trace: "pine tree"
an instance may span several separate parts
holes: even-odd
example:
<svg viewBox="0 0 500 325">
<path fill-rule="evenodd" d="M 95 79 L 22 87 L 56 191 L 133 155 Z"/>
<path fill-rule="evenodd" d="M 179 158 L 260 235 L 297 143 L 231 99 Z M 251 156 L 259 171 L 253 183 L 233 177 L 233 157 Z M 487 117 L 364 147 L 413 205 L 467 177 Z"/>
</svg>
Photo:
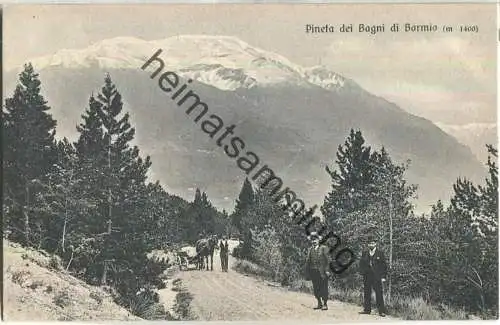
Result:
<svg viewBox="0 0 500 325">
<path fill-rule="evenodd" d="M 255 194 L 252 186 L 249 180 L 245 179 L 241 190 L 238 198 L 236 201 L 235 210 L 231 216 L 232 223 L 237 229 L 241 234 L 243 230 L 242 225 L 242 220 L 249 211 L 249 207 L 253 205 L 255 201 Z"/>
<path fill-rule="evenodd" d="M 304 240 L 306 236 L 303 225 L 297 225 L 295 218 L 284 212 L 281 207 L 273 198 L 273 192 L 269 189 L 258 189 L 253 196 L 253 203 L 246 207 L 246 212 L 245 216 L 241 221 L 241 226 L 243 230 L 243 243 L 240 253 L 241 257 L 254 261 L 269 271 L 273 276 L 275 280 L 285 285 L 289 285 L 292 281 L 300 278 L 303 274 L 303 269 L 306 251 L 307 242 Z"/>
<path fill-rule="evenodd" d="M 387 152 L 383 146 L 380 151 L 377 151 L 372 154 L 373 176 L 373 183 L 371 187 L 376 191 L 370 192 L 371 200 L 370 204 L 376 206 L 375 216 L 372 220 L 376 221 L 376 229 L 378 229 L 379 237 L 387 250 L 389 271 L 393 268 L 394 251 L 398 250 L 400 256 L 405 256 L 406 243 L 414 232 L 413 226 L 418 222 L 412 216 L 413 207 L 410 201 L 415 197 L 417 186 L 407 184 L 404 173 L 408 167 L 409 162 L 405 165 L 395 165 Z M 393 280 L 389 275 L 388 288 L 387 293 L 390 301 L 392 288 Z M 396 270 L 392 273 L 401 274 L 400 270 Z M 399 260 L 398 266 L 405 263 Z"/>
<path fill-rule="evenodd" d="M 38 192 L 34 202 L 36 214 L 44 219 L 43 223 L 45 231 L 41 239 L 48 242 L 43 244 L 43 248 L 52 251 L 58 250 L 59 253 L 64 254 L 69 246 L 78 245 L 78 243 L 67 239 L 73 237 L 72 233 L 75 229 L 78 234 L 86 233 L 87 223 L 87 216 L 93 207 L 93 202 L 83 195 L 82 179 L 78 178 L 80 165 L 74 147 L 65 137 L 63 140 L 58 142 L 57 146 L 58 154 L 58 162 L 54 165 L 54 169 L 48 176 L 48 181 L 42 184 L 43 191 Z"/>
<path fill-rule="evenodd" d="M 195 195 L 194 199 L 192 203 L 192 220 L 193 224 L 191 225 L 192 233 L 193 233 L 192 237 L 198 239 L 200 235 L 206 238 L 207 232 L 203 225 L 203 216 L 202 212 L 203 206 L 202 194 L 199 188 L 196 188 Z"/>
<path fill-rule="evenodd" d="M 416 224 L 412 212 L 413 207 L 411 201 L 416 193 L 416 186 L 407 184 L 404 174 L 408 166 L 394 164 L 384 147 L 379 151 L 372 151 L 370 147 L 366 146 L 361 132 L 352 130 L 344 145 L 339 147 L 337 155 L 337 168 L 333 171 L 326 169 L 332 180 L 332 190 L 325 199 L 321 210 L 331 228 L 338 234 L 342 234 L 342 244 L 348 247 L 357 254 L 361 252 L 363 243 L 366 243 L 366 239 L 373 236 L 380 242 L 383 250 L 387 252 L 389 265 L 395 268 L 394 274 L 404 274 L 400 269 L 404 264 L 405 259 L 401 257 L 406 255 L 408 236 L 413 231 L 412 226 Z M 343 287 L 354 288 L 359 281 L 355 264 L 343 276 L 339 282 Z M 408 281 L 404 278 L 394 279 L 396 283 Z M 389 276 L 389 288 L 393 287 L 393 279 Z M 392 259 L 398 254 L 398 262 Z"/>
<path fill-rule="evenodd" d="M 104 220 L 107 206 L 106 187 L 106 172 L 107 158 L 106 143 L 104 137 L 104 128 L 99 113 L 103 105 L 92 95 L 89 99 L 89 105 L 82 117 L 82 122 L 76 127 L 79 134 L 79 138 L 74 144 L 79 163 L 78 176 L 82 181 L 83 194 L 87 199 L 95 201 L 96 205 L 87 218 L 87 228 L 89 235 L 104 232 L 105 228 Z"/>
<path fill-rule="evenodd" d="M 227 220 L 224 217 L 213 205 L 210 201 L 206 193 L 197 188 L 195 192 L 195 196 L 193 202 L 190 202 L 188 207 L 184 213 L 182 219 L 179 224 L 182 232 L 181 238 L 194 244 L 200 237 L 200 236 L 205 237 L 212 234 L 217 234 L 221 235 L 225 232 Z"/>
<path fill-rule="evenodd" d="M 359 252 L 365 235 L 376 231 L 378 224 L 376 216 L 377 210 L 372 203 L 377 201 L 374 198 L 375 186 L 374 179 L 377 165 L 374 161 L 374 155 L 370 146 L 366 145 L 361 131 L 351 130 L 344 144 L 339 146 L 336 156 L 336 167 L 332 170 L 326 166 L 326 170 L 332 182 L 332 189 L 325 198 L 321 210 L 326 222 L 331 229 L 335 229 L 335 234 L 342 234 L 344 244 L 355 252 Z"/>
<path fill-rule="evenodd" d="M 372 158 L 371 148 L 365 145 L 365 141 L 360 131 L 355 131 L 351 129 L 350 133 L 343 146 L 338 147 L 336 164 L 338 168 L 332 171 L 328 166 L 325 171 L 330 175 L 332 182 L 332 190 L 327 196 L 321 210 L 331 225 L 335 227 L 337 223 L 342 223 L 342 219 L 347 214 L 354 211 L 362 209 L 365 205 L 370 191 L 373 177 Z"/>
<path fill-rule="evenodd" d="M 147 224 L 144 213 L 146 206 L 147 195 L 145 181 L 147 177 L 147 172 L 151 164 L 149 155 L 144 162 L 139 155 L 139 150 L 136 146 L 131 147 L 129 143 L 134 139 L 135 129 L 131 127 L 129 120 L 129 113 L 122 113 L 123 105 L 120 94 L 116 89 L 108 74 L 105 79 L 105 84 L 96 98 L 102 106 L 98 111 L 104 128 L 104 141 L 107 154 L 107 165 L 105 169 L 105 175 L 108 205 L 106 218 L 117 231 L 108 237 L 118 245 L 112 248 L 108 255 L 117 265 L 120 259 L 132 261 L 135 267 L 139 267 L 145 256 L 147 249 L 144 245 L 144 237 Z M 117 272 L 114 276 L 118 276 L 122 272 Z M 115 281 L 119 278 L 115 277 Z"/>
<path fill-rule="evenodd" d="M 488 176 L 485 181 L 485 186 L 479 186 L 478 189 L 481 202 L 481 208 L 479 212 L 479 216 L 473 220 L 473 224 L 478 235 L 483 237 L 494 236 L 498 229 L 498 166 L 496 162 L 498 158 L 498 152 L 496 148 L 491 145 L 487 145 L 488 155 L 487 165 L 488 169 Z"/>
<path fill-rule="evenodd" d="M 473 310 L 479 310 L 485 313 L 497 313 L 498 303 L 498 258 L 497 254 L 498 246 L 498 207 L 496 207 L 498 188 L 496 160 L 496 149 L 488 145 L 490 156 L 488 160 L 489 176 L 486 180 L 486 186 L 477 186 L 465 178 L 459 178 L 453 186 L 454 194 L 451 199 L 450 207 L 443 213 L 441 218 L 432 218 L 433 228 L 439 230 L 431 240 L 435 242 L 439 237 L 439 249 L 435 254 L 439 257 L 439 261 L 443 266 L 438 267 L 436 271 L 440 275 L 440 280 L 434 282 L 434 287 L 446 293 L 442 298 L 451 304 Z M 433 210 L 434 214 L 441 209 L 437 205 Z"/>
<path fill-rule="evenodd" d="M 476 277 L 470 276 L 469 279 L 474 285 L 480 296 L 482 310 L 490 309 L 490 314 L 496 314 L 498 310 L 498 192 L 498 152 L 496 148 L 491 145 L 487 145 L 487 149 L 489 154 L 487 164 L 489 174 L 486 180 L 485 186 L 479 186 L 479 190 L 481 201 L 481 207 L 479 216 L 473 219 L 473 224 L 474 230 L 480 243 L 480 265 L 481 273 L 478 280 L 477 273 L 473 272 Z"/>
<path fill-rule="evenodd" d="M 91 96 L 83 123 L 77 128 L 81 135 L 75 145 L 84 173 L 86 195 L 96 198 L 97 208 L 90 222 L 94 235 L 101 234 L 94 262 L 94 270 L 101 269 L 96 275 L 100 274 L 101 283 L 108 282 L 122 283 L 131 275 L 125 270 L 136 269 L 139 273 L 146 260 L 148 223 L 155 216 L 147 209 L 148 195 L 146 183 L 147 172 L 151 164 L 149 156 L 144 160 L 140 157 L 138 147 L 129 145 L 135 134 L 135 129 L 131 127 L 129 113 L 123 113 L 123 105 L 120 94 L 116 89 L 109 76 L 106 76 L 104 85 L 97 97 Z M 120 290 L 127 292 L 135 288 L 120 285 Z"/>
<path fill-rule="evenodd" d="M 217 235 L 218 234 L 222 234 L 224 236 L 231 236 L 232 231 L 231 226 L 231 222 L 230 217 L 228 213 L 224 208 L 220 214 L 219 212 L 217 225 L 216 230 Z"/>
<path fill-rule="evenodd" d="M 145 213 L 145 219 L 147 227 L 144 245 L 148 246 L 149 250 L 158 249 L 166 249 L 173 243 L 177 243 L 185 239 L 184 234 L 181 230 L 182 228 L 179 222 L 182 218 L 181 214 L 185 211 L 187 202 L 179 198 L 171 196 L 164 190 L 158 180 L 157 182 L 148 184 L 146 192 L 148 193 L 147 203 Z"/>
<path fill-rule="evenodd" d="M 47 175 L 52 169 L 56 159 L 54 138 L 56 123 L 49 112 L 50 108 L 41 94 L 41 83 L 31 64 L 26 64 L 19 76 L 19 82 L 12 97 L 6 99 L 3 122 L 4 132 L 4 154 L 3 158 L 4 170 L 4 191 L 7 216 L 7 226 L 13 231 L 13 239 L 22 241 L 26 244 L 30 244 L 31 229 L 35 222 L 35 216 L 31 216 L 31 203 L 37 190 L 35 183 L 44 181 Z"/>
<path fill-rule="evenodd" d="M 464 285 L 472 294 L 462 298 L 469 303 L 485 313 L 488 307 L 496 309 L 498 305 L 498 225 L 498 171 L 496 162 L 497 156 L 497 149 L 488 144 L 487 148 L 489 154 L 487 164 L 489 174 L 485 186 L 476 186 L 466 179 L 459 179 L 454 186 L 455 194 L 451 201 L 450 213 L 455 222 L 455 241 L 462 252 L 460 260 L 463 266 L 462 271 L 467 281 Z"/>
<path fill-rule="evenodd" d="M 214 234 L 215 228 L 215 224 L 217 217 L 218 212 L 217 211 L 209 200 L 207 194 L 203 191 L 201 198 L 201 205 L 199 209 L 199 223 L 202 228 L 209 234 Z"/>
<path fill-rule="evenodd" d="M 89 100 L 89 106 L 84 115 L 82 115 L 83 122 L 77 126 L 77 131 L 80 133 L 78 141 L 75 143 L 75 147 L 80 158 L 94 157 L 95 158 L 100 156 L 105 150 L 104 133 L 103 124 L 100 118 L 100 111 L 103 105 L 92 95 Z"/>
<path fill-rule="evenodd" d="M 309 244 L 306 238 L 306 233 L 303 225 L 296 224 L 296 218 L 291 216 L 279 209 L 273 200 L 274 205 L 271 214 L 271 226 L 277 231 L 280 244 L 281 260 L 281 268 L 282 272 L 281 277 L 279 280 L 282 285 L 289 285 L 295 280 L 301 279 L 305 273 L 305 261 Z M 317 231 L 321 225 L 317 223 L 312 230 Z"/>
<path fill-rule="evenodd" d="M 187 222 L 186 221 L 189 215 L 190 203 L 180 197 L 169 195 L 165 202 L 166 208 L 168 212 L 168 216 L 171 216 L 172 220 L 171 241 L 178 243 L 184 241 L 189 241 L 188 232 Z"/>
</svg>

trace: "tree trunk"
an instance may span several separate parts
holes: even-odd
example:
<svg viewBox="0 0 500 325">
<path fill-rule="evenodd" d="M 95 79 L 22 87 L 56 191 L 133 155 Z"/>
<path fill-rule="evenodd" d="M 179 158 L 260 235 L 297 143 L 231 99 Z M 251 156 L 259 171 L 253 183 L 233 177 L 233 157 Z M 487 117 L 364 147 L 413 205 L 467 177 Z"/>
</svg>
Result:
<svg viewBox="0 0 500 325">
<path fill-rule="evenodd" d="M 30 237 L 29 212 L 30 203 L 29 192 L 29 182 L 26 182 L 25 187 L 26 200 L 25 198 L 26 204 L 24 210 L 24 218 L 25 236 L 25 244 L 29 246 L 30 241 Z"/>
<path fill-rule="evenodd" d="M 62 252 L 65 253 L 65 236 L 67 225 L 68 212 L 67 205 L 67 199 L 65 199 L 65 209 L 64 222 L 63 226 L 62 237 L 61 244 Z"/>
<path fill-rule="evenodd" d="M 109 172 L 108 185 L 108 233 L 111 233 L 111 229 L 112 211 L 112 203 L 113 205 L 112 198 L 112 190 L 111 188 L 112 184 L 110 184 L 111 180 L 112 173 L 111 172 L 111 133 L 109 136 L 108 157 L 108 168 Z"/>
<path fill-rule="evenodd" d="M 390 231 L 389 235 L 390 239 L 389 264 L 388 295 L 388 301 L 390 302 L 391 301 L 391 297 L 392 277 L 390 271 L 392 270 L 393 248 L 393 213 L 392 194 L 392 190 L 390 190 L 389 197 L 389 231 Z"/>
<path fill-rule="evenodd" d="M 107 261 L 105 261 L 107 260 L 103 261 L 103 272 L 101 280 L 101 286 L 102 286 L 106 285 L 107 277 Z"/>
<path fill-rule="evenodd" d="M 69 261 L 65 270 L 68 271 L 73 259 L 74 255 L 74 251 L 72 249 L 71 252 L 71 256 Z"/>
</svg>

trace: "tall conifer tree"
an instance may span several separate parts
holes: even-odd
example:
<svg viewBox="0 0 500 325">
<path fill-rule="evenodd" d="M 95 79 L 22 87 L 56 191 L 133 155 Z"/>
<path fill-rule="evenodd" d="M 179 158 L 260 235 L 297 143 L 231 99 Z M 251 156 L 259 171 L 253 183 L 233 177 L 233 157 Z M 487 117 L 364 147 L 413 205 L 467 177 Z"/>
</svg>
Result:
<svg viewBox="0 0 500 325">
<path fill-rule="evenodd" d="M 4 146 L 3 150 L 4 178 L 4 191 L 7 215 L 7 224 L 13 230 L 13 234 L 16 239 L 21 239 L 26 244 L 30 244 L 30 232 L 34 221 L 30 211 L 34 193 L 37 191 L 35 184 L 44 180 L 52 169 L 57 157 L 54 139 L 56 123 L 49 112 L 50 108 L 41 94 L 41 83 L 38 75 L 31 64 L 26 64 L 19 76 L 19 82 L 12 97 L 5 100 L 3 126 Z"/>
<path fill-rule="evenodd" d="M 144 160 L 140 157 L 138 148 L 130 144 L 136 132 L 129 122 L 129 114 L 123 112 L 123 105 L 120 94 L 117 90 L 110 77 L 106 75 L 104 85 L 98 95 L 90 98 L 88 109 L 83 117 L 84 121 L 78 128 L 80 136 L 75 145 L 80 161 L 87 167 L 86 178 L 87 195 L 95 197 L 98 203 L 98 208 L 92 222 L 95 226 L 92 232 L 104 234 L 100 249 L 94 261 L 103 268 L 101 282 L 109 280 L 122 283 L 129 275 L 126 270 L 141 268 L 144 264 L 148 248 L 145 230 L 150 228 L 148 223 L 152 216 L 148 214 L 151 210 L 147 206 L 148 195 L 146 183 L 147 172 L 151 164 L 149 156 Z M 122 286 L 125 291 L 134 290 L 133 286 L 129 288 Z"/>
<path fill-rule="evenodd" d="M 232 215 L 231 218 L 233 225 L 241 232 L 245 229 L 242 229 L 242 220 L 248 212 L 248 210 L 255 202 L 255 194 L 252 186 L 249 180 L 245 179 L 241 189 L 240 193 L 236 202 L 235 210 Z"/>
<path fill-rule="evenodd" d="M 332 170 L 326 166 L 326 171 L 330 175 L 332 182 L 332 190 L 327 196 L 321 210 L 331 225 L 335 226 L 345 218 L 346 214 L 359 210 L 365 207 L 367 203 L 367 199 L 372 188 L 371 186 L 373 178 L 372 157 L 372 152 L 370 147 L 365 145 L 365 141 L 360 131 L 355 131 L 351 129 L 350 133 L 344 144 L 338 147 L 336 164 L 337 162 L 338 169 Z"/>
</svg>

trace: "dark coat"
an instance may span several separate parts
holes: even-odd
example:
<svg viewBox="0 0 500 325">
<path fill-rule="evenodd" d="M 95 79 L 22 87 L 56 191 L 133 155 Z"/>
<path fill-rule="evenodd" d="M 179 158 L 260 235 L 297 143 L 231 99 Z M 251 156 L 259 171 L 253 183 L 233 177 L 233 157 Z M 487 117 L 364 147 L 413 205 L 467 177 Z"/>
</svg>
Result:
<svg viewBox="0 0 500 325">
<path fill-rule="evenodd" d="M 329 266 L 329 251 L 328 246 L 320 245 L 317 252 L 313 252 L 314 248 L 312 246 L 309 250 L 306 261 L 306 277 L 310 279 L 311 275 L 311 269 L 315 269 L 319 271 L 322 277 L 326 277 L 326 272 L 328 272 Z M 318 254 L 316 259 L 314 258 L 313 254 Z"/>
<path fill-rule="evenodd" d="M 377 247 L 373 257 L 373 267 L 370 266 L 370 258 L 368 250 L 363 251 L 359 264 L 359 269 L 361 274 L 365 276 L 373 274 L 376 279 L 386 278 L 387 274 L 387 266 L 385 257 L 383 252 Z"/>
<path fill-rule="evenodd" d="M 229 251 L 228 244 L 226 240 L 225 243 L 222 241 L 220 243 L 220 255 L 223 256 L 228 255 Z"/>
</svg>

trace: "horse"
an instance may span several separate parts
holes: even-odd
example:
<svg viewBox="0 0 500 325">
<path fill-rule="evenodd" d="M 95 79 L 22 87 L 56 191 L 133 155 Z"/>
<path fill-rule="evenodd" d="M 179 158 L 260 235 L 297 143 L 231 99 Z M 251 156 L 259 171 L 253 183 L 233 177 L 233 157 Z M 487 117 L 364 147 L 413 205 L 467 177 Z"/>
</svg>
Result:
<svg viewBox="0 0 500 325">
<path fill-rule="evenodd" d="M 208 260 L 210 256 L 210 270 L 213 271 L 213 258 L 214 252 L 217 247 L 218 241 L 217 237 L 212 235 L 211 237 L 201 239 L 196 242 L 196 250 L 197 254 L 198 270 L 202 270 L 204 267 L 204 263 L 206 260 L 206 270 L 209 270 Z"/>
</svg>

